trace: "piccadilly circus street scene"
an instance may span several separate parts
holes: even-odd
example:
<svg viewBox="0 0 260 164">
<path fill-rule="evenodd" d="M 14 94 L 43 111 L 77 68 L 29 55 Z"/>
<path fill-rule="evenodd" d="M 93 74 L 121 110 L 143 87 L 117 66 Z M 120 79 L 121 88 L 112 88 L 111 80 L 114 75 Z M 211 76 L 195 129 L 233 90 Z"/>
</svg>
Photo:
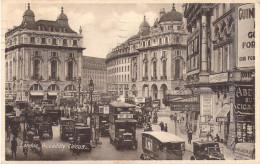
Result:
<svg viewBox="0 0 260 164">
<path fill-rule="evenodd" d="M 2 115 L 5 120 L 2 126 L 2 147 L 4 162 L 13 161 L 77 161 L 100 160 L 228 160 L 255 160 L 256 137 L 255 96 L 255 11 L 256 3 L 179 3 L 171 1 L 167 3 L 127 3 L 123 1 L 116 3 L 94 3 L 51 1 L 20 1 L 5 1 L 2 5 L 3 12 L 2 21 L 3 42 L 2 61 L 4 89 Z"/>
</svg>

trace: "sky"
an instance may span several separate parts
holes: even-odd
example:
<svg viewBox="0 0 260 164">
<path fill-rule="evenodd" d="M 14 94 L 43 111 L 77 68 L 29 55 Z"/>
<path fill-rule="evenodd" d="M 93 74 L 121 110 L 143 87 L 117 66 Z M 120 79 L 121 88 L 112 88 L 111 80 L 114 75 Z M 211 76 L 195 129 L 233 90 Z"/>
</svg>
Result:
<svg viewBox="0 0 260 164">
<path fill-rule="evenodd" d="M 159 13 L 160 9 L 165 8 L 166 12 L 170 11 L 172 7 L 172 3 L 129 3 L 127 4 L 121 3 L 54 3 L 31 3 L 29 8 L 34 12 L 36 21 L 40 19 L 47 20 L 51 20 L 55 21 L 61 12 L 61 7 L 64 7 L 64 13 L 68 16 L 70 26 L 74 31 L 79 32 L 79 28 L 81 25 L 83 32 L 83 46 L 86 48 L 82 55 L 105 58 L 110 51 L 110 50 L 126 40 L 130 37 L 138 33 L 139 26 L 142 22 L 145 14 L 147 22 L 152 26 L 156 18 L 159 18 Z M 3 32 L 7 32 L 7 30 L 12 28 L 21 24 L 24 11 L 27 10 L 27 3 L 7 3 L 5 8 L 4 15 L 2 19 L 2 28 Z M 175 4 L 176 10 L 182 12 L 181 4 Z"/>
</svg>

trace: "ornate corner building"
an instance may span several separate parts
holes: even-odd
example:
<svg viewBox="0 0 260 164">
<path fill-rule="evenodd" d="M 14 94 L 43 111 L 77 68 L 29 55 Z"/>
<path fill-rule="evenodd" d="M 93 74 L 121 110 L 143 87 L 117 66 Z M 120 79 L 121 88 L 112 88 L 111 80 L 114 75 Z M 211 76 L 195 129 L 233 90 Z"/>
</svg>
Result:
<svg viewBox="0 0 260 164">
<path fill-rule="evenodd" d="M 155 21 L 153 26 L 150 26 L 144 15 L 144 20 L 140 25 L 138 33 L 130 38 L 120 45 L 114 48 L 107 56 L 107 70 L 108 75 L 107 79 L 108 83 L 108 91 L 116 93 L 120 95 L 136 97 L 152 97 L 153 100 L 158 99 L 162 100 L 165 94 L 186 92 L 184 85 L 186 77 L 186 40 L 187 34 L 185 33 L 182 14 L 176 10 L 173 3 L 172 11 L 166 12 L 162 8 L 159 14 L 161 16 Z"/>
<path fill-rule="evenodd" d="M 255 9 L 254 4 L 238 4 L 220 3 L 213 4 L 208 3 L 204 4 L 183 4 L 184 16 L 187 21 L 188 36 L 187 41 L 187 83 L 186 87 L 189 88 L 200 97 L 200 109 L 197 115 L 197 130 L 201 136 L 205 135 L 209 131 L 219 135 L 222 141 L 229 147 L 237 135 L 238 142 L 244 142 L 255 143 L 255 70 L 254 33 Z"/>
<path fill-rule="evenodd" d="M 58 16 L 56 21 L 42 20 L 35 21 L 35 17 L 34 13 L 30 8 L 30 4 L 28 4 L 28 8 L 23 15 L 23 19 L 22 24 L 10 30 L 5 35 L 5 41 L 6 45 L 5 52 L 6 86 L 6 98 L 12 99 L 16 101 L 28 101 L 38 103 L 42 100 L 57 100 L 57 98 L 72 98 L 76 92 L 77 80 L 81 75 L 81 61 L 83 48 L 82 43 L 83 37 L 80 29 L 79 34 L 71 29 L 68 23 L 68 17 L 64 14 L 63 7 L 61 10 L 61 14 Z"/>
</svg>

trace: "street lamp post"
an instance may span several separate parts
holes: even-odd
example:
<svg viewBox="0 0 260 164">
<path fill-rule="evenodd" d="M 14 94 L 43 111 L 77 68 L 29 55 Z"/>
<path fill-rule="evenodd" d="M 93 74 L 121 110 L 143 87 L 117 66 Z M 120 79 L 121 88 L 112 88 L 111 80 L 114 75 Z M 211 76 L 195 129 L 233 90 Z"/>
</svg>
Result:
<svg viewBox="0 0 260 164">
<path fill-rule="evenodd" d="M 81 77 L 79 77 L 78 81 L 79 87 L 78 85 L 79 93 L 78 102 L 80 106 L 80 93 L 81 85 L 80 87 L 81 83 Z"/>
<path fill-rule="evenodd" d="M 23 85 L 21 81 L 21 100 L 22 102 L 22 98 L 23 90 L 22 85 Z"/>
<path fill-rule="evenodd" d="M 90 109 L 91 107 L 90 112 L 90 128 L 92 129 L 93 124 L 92 126 L 93 123 L 92 112 L 92 104 L 93 104 L 92 100 L 92 96 L 94 89 L 94 84 L 92 79 L 91 78 L 89 85 L 90 99 Z M 93 139 L 95 136 L 95 128 L 94 131 L 94 136 Z"/>
</svg>

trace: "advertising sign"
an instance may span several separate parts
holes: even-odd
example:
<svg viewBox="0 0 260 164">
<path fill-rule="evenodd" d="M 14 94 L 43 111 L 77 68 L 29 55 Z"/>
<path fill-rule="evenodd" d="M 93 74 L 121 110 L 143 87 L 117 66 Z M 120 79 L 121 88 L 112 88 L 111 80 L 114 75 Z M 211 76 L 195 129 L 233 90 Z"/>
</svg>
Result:
<svg viewBox="0 0 260 164">
<path fill-rule="evenodd" d="M 160 100 L 153 100 L 152 104 L 152 108 L 155 109 L 159 109 L 160 107 Z"/>
<path fill-rule="evenodd" d="M 124 113 L 122 114 L 118 114 L 118 119 L 129 119 L 133 118 L 133 114 L 130 114 Z"/>
<path fill-rule="evenodd" d="M 109 106 L 104 106 L 104 110 L 103 108 L 104 111 L 104 114 L 109 114 Z"/>
<path fill-rule="evenodd" d="M 234 106 L 235 110 L 236 113 L 245 114 L 251 114 L 255 113 L 255 90 L 254 86 L 237 86 L 235 92 L 235 102 Z"/>
<path fill-rule="evenodd" d="M 174 111 L 198 111 L 199 113 L 199 104 L 197 103 L 182 103 L 184 102 L 176 103 L 178 102 L 171 104 L 171 110 Z"/>
<path fill-rule="evenodd" d="M 209 116 L 211 115 L 212 103 L 212 96 L 210 95 L 201 95 L 202 111 L 201 109 L 202 113 L 202 116 Z"/>
<path fill-rule="evenodd" d="M 238 49 L 237 47 L 238 53 L 238 67 L 251 67 L 255 66 L 255 5 L 253 4 L 246 4 L 238 7 L 237 14 L 237 18 L 238 32 L 237 36 L 238 42 Z"/>
</svg>

